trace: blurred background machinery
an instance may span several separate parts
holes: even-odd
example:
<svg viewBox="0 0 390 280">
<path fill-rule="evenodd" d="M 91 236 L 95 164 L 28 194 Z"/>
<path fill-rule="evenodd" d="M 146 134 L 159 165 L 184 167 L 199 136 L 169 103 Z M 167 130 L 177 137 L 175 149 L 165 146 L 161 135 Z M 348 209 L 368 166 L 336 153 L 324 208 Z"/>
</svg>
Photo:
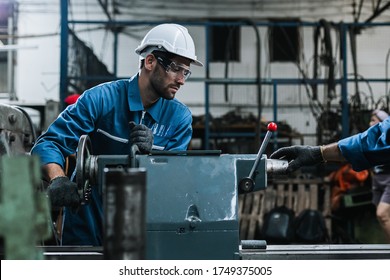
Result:
<svg viewBox="0 0 390 280">
<path fill-rule="evenodd" d="M 28 155 L 36 136 L 34 126 L 27 112 L 20 107 L 0 104 L 0 238 L 2 259 L 43 259 L 42 251 L 36 247 L 43 240 L 48 239 L 51 235 L 50 220 L 50 211 L 47 197 L 45 193 L 41 191 L 41 184 L 40 163 L 38 159 Z"/>
<path fill-rule="evenodd" d="M 0 155 L 8 155 L 8 156 L 25 154 L 29 152 L 36 138 L 36 131 L 33 123 L 29 115 L 26 110 L 20 107 L 0 103 Z"/>
</svg>

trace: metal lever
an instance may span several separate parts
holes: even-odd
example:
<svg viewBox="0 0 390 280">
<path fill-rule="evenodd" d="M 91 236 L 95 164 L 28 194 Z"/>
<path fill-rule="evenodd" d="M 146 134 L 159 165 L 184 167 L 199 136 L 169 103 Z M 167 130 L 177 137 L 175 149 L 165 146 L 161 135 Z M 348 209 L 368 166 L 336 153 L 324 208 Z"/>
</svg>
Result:
<svg viewBox="0 0 390 280">
<path fill-rule="evenodd" d="M 244 192 L 249 192 L 253 190 L 255 185 L 255 180 L 256 174 L 255 172 L 258 166 L 261 159 L 261 157 L 265 150 L 269 142 L 273 132 L 277 130 L 277 126 L 276 123 L 272 122 L 268 124 L 267 128 L 267 132 L 258 152 L 258 153 L 253 166 L 250 172 L 248 177 L 241 179 L 239 183 L 239 188 Z"/>
</svg>

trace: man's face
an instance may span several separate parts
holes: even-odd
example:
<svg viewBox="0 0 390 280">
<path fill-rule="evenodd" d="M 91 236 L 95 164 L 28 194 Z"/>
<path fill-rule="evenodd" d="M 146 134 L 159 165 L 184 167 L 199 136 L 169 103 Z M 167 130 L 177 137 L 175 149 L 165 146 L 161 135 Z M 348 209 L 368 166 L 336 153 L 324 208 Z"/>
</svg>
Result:
<svg viewBox="0 0 390 280">
<path fill-rule="evenodd" d="M 161 56 L 155 55 L 156 62 L 156 66 L 153 71 L 150 77 L 150 82 L 152 87 L 157 94 L 161 97 L 165 99 L 173 99 L 180 88 L 185 83 L 185 79 L 190 75 L 190 60 L 179 56 L 175 56 L 171 60 Z"/>
<path fill-rule="evenodd" d="M 375 115 L 372 115 L 370 120 L 369 125 L 372 126 L 380 122 L 379 118 Z"/>
</svg>

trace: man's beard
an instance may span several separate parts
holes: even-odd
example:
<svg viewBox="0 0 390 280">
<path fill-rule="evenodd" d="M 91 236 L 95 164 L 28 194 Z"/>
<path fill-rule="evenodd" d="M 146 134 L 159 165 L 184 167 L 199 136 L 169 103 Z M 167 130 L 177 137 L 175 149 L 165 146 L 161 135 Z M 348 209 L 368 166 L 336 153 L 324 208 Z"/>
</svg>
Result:
<svg viewBox="0 0 390 280">
<path fill-rule="evenodd" d="M 151 87 L 156 94 L 160 97 L 169 100 L 174 98 L 174 94 L 172 97 L 172 94 L 167 91 L 169 90 L 165 87 L 166 85 L 165 78 L 161 75 L 166 75 L 169 73 L 160 73 L 163 72 L 159 69 L 155 69 L 150 78 L 150 83 Z"/>
</svg>

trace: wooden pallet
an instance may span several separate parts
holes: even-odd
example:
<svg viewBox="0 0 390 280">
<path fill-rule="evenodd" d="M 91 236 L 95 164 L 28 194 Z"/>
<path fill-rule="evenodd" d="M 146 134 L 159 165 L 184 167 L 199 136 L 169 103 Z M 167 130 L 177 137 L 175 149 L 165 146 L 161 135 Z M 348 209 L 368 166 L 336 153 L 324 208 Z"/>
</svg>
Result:
<svg viewBox="0 0 390 280">
<path fill-rule="evenodd" d="M 261 228 L 263 224 L 263 216 L 274 207 L 283 205 L 293 210 L 297 216 L 303 209 L 316 209 L 321 211 L 325 217 L 330 216 L 330 187 L 329 183 L 318 179 L 296 179 L 285 181 L 276 181 L 271 184 L 264 190 L 246 194 L 239 195 L 239 209 L 240 231 L 240 240 L 249 240 L 256 239 L 257 233 Z M 330 219 L 326 219 L 327 232 L 331 232 L 331 226 Z"/>
</svg>

